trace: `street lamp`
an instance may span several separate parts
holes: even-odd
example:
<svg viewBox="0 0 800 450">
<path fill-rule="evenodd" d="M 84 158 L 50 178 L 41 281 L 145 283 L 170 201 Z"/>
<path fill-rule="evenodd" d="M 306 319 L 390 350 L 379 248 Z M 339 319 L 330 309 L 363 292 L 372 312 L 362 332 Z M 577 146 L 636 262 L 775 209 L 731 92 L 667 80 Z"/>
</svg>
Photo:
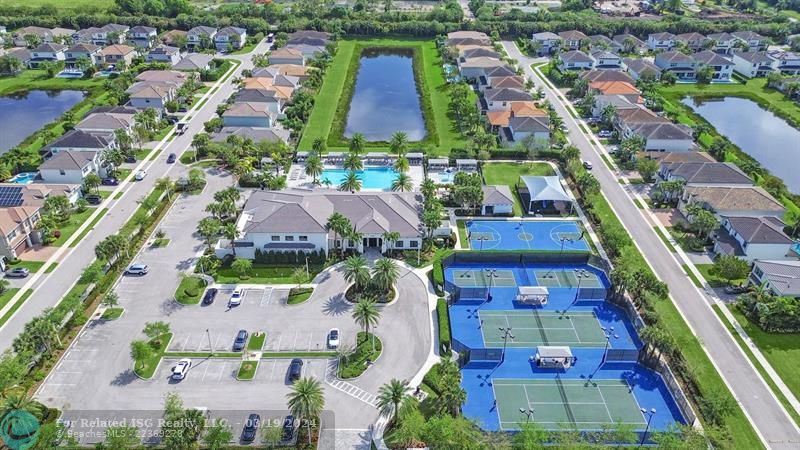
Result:
<svg viewBox="0 0 800 450">
<path fill-rule="evenodd" d="M 526 423 L 530 422 L 533 416 L 534 412 L 534 408 L 519 408 L 520 413 L 525 414 L 527 418 Z"/>
<path fill-rule="evenodd" d="M 495 269 L 486 268 L 485 270 L 488 278 L 489 278 L 487 293 L 487 302 L 492 300 L 491 291 L 492 284 L 493 278 L 497 276 L 497 270 Z"/>
<path fill-rule="evenodd" d="M 204 330 L 206 331 L 208 341 L 210 350 L 210 355 L 213 356 L 213 347 L 211 342 L 209 329 Z"/>
<path fill-rule="evenodd" d="M 607 329 L 604 327 L 600 327 L 606 339 L 606 341 L 602 359 L 600 365 L 604 364 L 606 360 L 607 355 L 607 351 L 610 345 L 610 338 L 613 336 L 618 337 L 614 332 L 614 327 L 610 327 Z"/>
<path fill-rule="evenodd" d="M 373 325 L 372 330 L 372 337 L 371 341 L 372 353 L 374 353 L 374 347 L 375 331 L 377 327 L 377 325 Z"/>
<path fill-rule="evenodd" d="M 504 343 L 501 355 L 501 361 L 504 361 L 505 353 L 507 345 L 507 342 L 510 337 L 513 341 L 514 337 L 511 333 L 512 328 L 510 327 L 499 327 L 499 331 L 504 334 L 503 335 L 503 339 Z"/>
<path fill-rule="evenodd" d="M 306 253 L 305 258 L 305 266 L 307 278 L 306 276 L 306 282 L 310 282 L 310 276 L 309 267 L 308 256 Z"/>
<path fill-rule="evenodd" d="M 647 421 L 646 427 L 639 445 L 639 447 L 643 446 L 646 439 L 653 416 L 656 414 L 656 409 L 652 408 L 648 411 L 644 408 L 640 408 L 642 413 L 648 416 Z"/>
<path fill-rule="evenodd" d="M 559 238 L 561 246 L 560 248 L 559 259 L 561 261 L 563 257 L 564 245 L 566 241 L 568 241 L 572 242 L 574 240 L 570 238 L 565 236 L 563 236 Z M 562 271 L 564 270 L 566 269 L 562 269 Z M 563 265 L 562 268 L 564 267 Z"/>
<path fill-rule="evenodd" d="M 574 299 L 562 312 L 561 317 L 563 317 L 568 311 L 578 300 L 579 295 L 580 291 L 582 276 L 582 269 L 573 269 L 576 276 L 577 282 L 578 280 L 577 288 Z"/>
</svg>

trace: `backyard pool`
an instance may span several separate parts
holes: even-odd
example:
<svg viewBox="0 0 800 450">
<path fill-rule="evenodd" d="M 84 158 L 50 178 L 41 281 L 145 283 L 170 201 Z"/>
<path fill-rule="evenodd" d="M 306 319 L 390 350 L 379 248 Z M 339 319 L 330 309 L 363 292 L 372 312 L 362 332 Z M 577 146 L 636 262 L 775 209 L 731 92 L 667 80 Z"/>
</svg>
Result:
<svg viewBox="0 0 800 450">
<path fill-rule="evenodd" d="M 32 183 L 35 179 L 38 173 L 36 172 L 23 172 L 16 175 L 8 181 L 12 183 L 21 184 L 28 184 Z"/>
<path fill-rule="evenodd" d="M 393 168 L 387 167 L 368 167 L 360 171 L 356 171 L 356 174 L 362 183 L 362 190 L 391 190 L 392 182 L 396 179 L 398 174 Z M 344 169 L 324 169 L 319 180 L 325 185 L 328 180 L 331 185 L 335 187 L 341 184 L 349 171 Z"/>
</svg>

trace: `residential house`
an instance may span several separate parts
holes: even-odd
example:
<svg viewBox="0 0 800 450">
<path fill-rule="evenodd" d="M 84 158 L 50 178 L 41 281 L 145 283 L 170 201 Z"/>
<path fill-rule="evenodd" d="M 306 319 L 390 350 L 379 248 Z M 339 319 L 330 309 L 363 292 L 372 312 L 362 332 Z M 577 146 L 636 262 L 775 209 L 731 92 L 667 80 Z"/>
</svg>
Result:
<svg viewBox="0 0 800 450">
<path fill-rule="evenodd" d="M 800 75 L 800 53 L 781 51 L 776 51 L 767 53 L 776 61 L 772 64 L 774 69 L 784 75 Z"/>
<path fill-rule="evenodd" d="M 321 250 L 327 253 L 337 248 L 352 249 L 360 253 L 372 247 L 384 252 L 389 249 L 415 250 L 421 247 L 422 243 L 420 214 L 421 210 L 421 197 L 414 193 L 386 192 L 347 192 L 308 190 L 284 190 L 280 191 L 256 191 L 249 197 L 237 222 L 242 237 L 233 243 L 238 257 L 252 259 L 256 257 L 256 252 L 313 251 Z M 334 211 L 340 213 L 349 220 L 360 239 L 356 240 L 344 239 L 326 227 L 327 220 Z M 387 242 L 382 238 L 389 232 L 398 232 L 401 238 L 393 242 Z"/>
<path fill-rule="evenodd" d="M 277 91 L 269 89 L 243 89 L 234 94 L 234 100 L 236 103 L 261 104 L 263 109 L 276 115 L 280 118 L 282 117 L 282 112 L 288 100 L 279 95 Z"/>
<path fill-rule="evenodd" d="M 200 53 L 191 53 L 172 65 L 172 69 L 180 71 L 200 71 L 209 69 L 211 62 L 213 59 L 213 55 L 211 55 Z"/>
<path fill-rule="evenodd" d="M 507 185 L 482 185 L 483 199 L 481 203 L 481 215 L 488 216 L 513 216 L 514 196 L 510 189 Z"/>
<path fill-rule="evenodd" d="M 148 70 L 141 73 L 134 78 L 138 81 L 163 82 L 173 83 L 179 87 L 192 78 L 197 76 L 195 75 L 173 70 Z"/>
<path fill-rule="evenodd" d="M 448 33 L 446 40 L 446 44 L 449 46 L 462 45 L 480 45 L 491 46 L 492 42 L 488 35 L 484 33 L 475 31 L 458 31 L 454 32 Z"/>
<path fill-rule="evenodd" d="M 136 53 L 135 48 L 122 44 L 113 44 L 106 47 L 101 50 L 101 55 L 105 63 L 111 65 L 118 65 L 123 63 L 127 66 L 131 65 Z"/>
<path fill-rule="evenodd" d="M 160 38 L 162 44 L 174 47 L 182 48 L 184 46 L 188 43 L 188 32 L 181 30 L 171 30 L 162 34 Z"/>
<path fill-rule="evenodd" d="M 41 64 L 47 62 L 52 62 L 65 61 L 65 50 L 68 48 L 62 44 L 48 43 L 41 44 L 31 51 L 31 57 L 28 63 L 28 68 L 37 68 Z"/>
<path fill-rule="evenodd" d="M 327 51 L 325 46 L 321 46 L 304 44 L 288 44 L 284 47 L 287 48 L 292 49 L 300 52 L 307 61 L 314 59 L 323 55 Z"/>
<path fill-rule="evenodd" d="M 145 62 L 159 62 L 173 65 L 181 61 L 182 56 L 179 48 L 161 44 L 151 49 L 145 57 Z"/>
<path fill-rule="evenodd" d="M 268 128 L 272 127 L 276 118 L 274 113 L 266 109 L 262 103 L 234 103 L 222 115 L 225 127 L 253 127 Z"/>
<path fill-rule="evenodd" d="M 638 98 L 632 103 L 629 96 L 616 94 L 612 95 L 604 95 L 600 94 L 595 96 L 595 100 L 591 112 L 591 117 L 599 120 L 602 118 L 602 114 L 606 107 L 613 106 L 616 113 L 617 114 L 624 110 L 636 110 L 642 107 L 643 99 Z"/>
<path fill-rule="evenodd" d="M 166 104 L 171 101 L 176 99 L 179 85 L 170 82 L 148 81 L 139 81 L 130 86 L 126 91 L 129 96 L 129 102 L 131 106 L 141 109 L 154 108 L 158 110 L 162 110 L 166 108 Z"/>
<path fill-rule="evenodd" d="M 478 80 L 482 76 L 486 76 L 488 70 L 500 67 L 507 66 L 507 64 L 501 60 L 496 58 L 482 57 L 469 59 L 459 64 L 461 76 L 466 79 Z M 511 75 L 516 75 L 516 73 L 512 71 Z"/>
<path fill-rule="evenodd" d="M 665 123 L 635 123 L 630 126 L 631 134 L 643 137 L 645 141 L 645 151 L 652 152 L 686 152 L 695 150 L 695 145 L 691 128 L 685 125 L 667 122 Z"/>
<path fill-rule="evenodd" d="M 479 86 L 479 89 L 483 92 L 488 89 L 511 88 L 522 90 L 525 90 L 525 78 L 518 76 L 503 76 L 499 77 L 482 78 L 486 80 L 486 86 Z"/>
<path fill-rule="evenodd" d="M 748 283 L 758 287 L 762 287 L 776 296 L 800 298 L 800 261 L 766 260 L 755 260 L 748 279 Z"/>
<path fill-rule="evenodd" d="M 691 186 L 685 188 L 678 205 L 678 208 L 684 216 L 689 217 L 688 210 L 690 205 L 697 205 L 716 214 L 718 218 L 725 217 L 771 217 L 782 218 L 786 210 L 782 203 L 777 200 L 762 188 L 757 186 L 717 187 L 699 187 Z"/>
<path fill-rule="evenodd" d="M 725 32 L 717 33 L 711 34 L 707 36 L 709 40 L 713 42 L 713 44 L 710 48 L 712 51 L 723 54 L 728 54 L 732 53 L 735 47 L 736 39 L 732 34 Z"/>
<path fill-rule="evenodd" d="M 593 68 L 595 61 L 591 56 L 579 50 L 573 50 L 564 52 L 557 55 L 558 61 L 558 67 L 561 71 L 570 70 L 589 70 Z"/>
<path fill-rule="evenodd" d="M 777 260 L 791 258 L 796 259 L 795 253 L 791 252 L 791 248 L 794 243 L 792 239 L 783 232 L 784 222 L 780 219 L 772 216 L 762 217 L 722 217 L 720 229 L 715 233 L 714 253 L 720 255 L 729 255 L 739 257 L 749 262 L 760 259 Z"/>
<path fill-rule="evenodd" d="M 74 185 L 56 185 L 36 183 L 24 185 L 20 184 L 5 184 L 0 184 L 3 194 L 0 198 L 0 255 L 10 258 L 17 258 L 27 249 L 41 243 L 41 236 L 35 227 L 41 218 L 44 202 L 48 197 L 61 195 L 66 196 L 72 204 L 80 197 L 80 186 Z"/>
<path fill-rule="evenodd" d="M 479 109 L 483 111 L 490 111 L 509 110 L 511 107 L 511 102 L 528 101 L 532 101 L 532 96 L 526 91 L 522 89 L 508 88 L 497 88 L 495 89 L 487 89 L 484 93 L 483 97 L 479 100 Z"/>
<path fill-rule="evenodd" d="M 729 59 L 709 50 L 705 50 L 699 52 L 694 55 L 698 71 L 704 67 L 711 67 L 713 70 L 712 81 L 723 82 L 730 82 L 733 73 L 734 63 Z"/>
<path fill-rule="evenodd" d="M 54 39 L 50 29 L 36 26 L 28 26 L 17 29 L 13 34 L 13 45 L 19 47 L 27 47 L 28 43 L 27 36 L 34 36 L 38 38 L 41 43 L 53 43 Z"/>
<path fill-rule="evenodd" d="M 71 39 L 72 35 L 76 32 L 76 30 L 67 28 L 56 27 L 51 30 L 51 34 L 54 42 L 58 42 L 67 45 L 71 43 Z"/>
<path fill-rule="evenodd" d="M 614 43 L 609 37 L 602 35 L 593 35 L 588 38 L 590 43 L 589 45 L 591 52 L 598 51 L 610 51 L 613 47 Z"/>
<path fill-rule="evenodd" d="M 632 84 L 634 80 L 626 72 L 615 70 L 600 70 L 595 69 L 578 74 L 581 78 L 586 79 L 589 83 L 597 81 L 609 82 L 616 81 L 628 82 Z"/>
<path fill-rule="evenodd" d="M 187 32 L 187 47 L 191 49 L 204 48 L 209 48 L 214 45 L 214 41 L 217 31 L 217 29 L 213 27 L 203 26 L 195 26 Z"/>
<path fill-rule="evenodd" d="M 227 51 L 229 48 L 234 49 L 240 49 L 246 43 L 247 33 L 244 28 L 229 26 L 228 27 L 224 27 L 219 30 L 214 37 L 214 43 L 218 51 Z"/>
<path fill-rule="evenodd" d="M 676 46 L 681 45 L 685 45 L 690 51 L 697 52 L 703 50 L 707 44 L 707 42 L 712 42 L 705 36 L 699 33 L 695 32 L 689 32 L 676 35 L 673 40 Z"/>
<path fill-rule="evenodd" d="M 533 33 L 531 41 L 533 48 L 539 56 L 551 55 L 559 51 L 563 43 L 563 41 L 559 35 L 551 32 L 541 32 L 539 33 Z"/>
<path fill-rule="evenodd" d="M 627 108 L 632 108 L 643 102 L 640 91 L 630 83 L 625 81 L 594 81 L 589 84 L 589 90 L 595 94 L 595 101 L 592 110 L 592 117 L 598 118 L 602 115 L 602 111 L 609 105 L 613 105 L 617 110 Z"/>
<path fill-rule="evenodd" d="M 269 77 L 271 78 L 279 75 L 283 75 L 297 77 L 302 84 L 309 76 L 309 68 L 301 65 L 285 64 L 280 64 L 278 65 L 271 65 L 265 68 L 254 68 L 252 71 L 252 77 Z"/>
<path fill-rule="evenodd" d="M 102 154 L 98 151 L 79 151 L 65 150 L 57 153 L 43 162 L 39 167 L 39 173 L 44 182 L 49 183 L 74 184 L 82 184 L 86 176 L 92 173 L 96 173 L 102 177 L 106 175 L 105 168 L 102 167 Z"/>
<path fill-rule="evenodd" d="M 697 62 L 693 57 L 679 52 L 667 51 L 656 55 L 655 60 L 655 65 L 661 69 L 662 73 L 667 72 L 671 72 L 675 74 L 678 80 L 696 80 Z"/>
<path fill-rule="evenodd" d="M 591 53 L 591 56 L 594 61 L 593 67 L 596 69 L 622 69 L 622 59 L 617 55 L 608 51 L 600 51 L 595 51 Z"/>
<path fill-rule="evenodd" d="M 305 66 L 305 58 L 302 53 L 298 50 L 284 47 L 284 48 L 273 50 L 269 55 L 269 64 L 288 64 Z"/>
<path fill-rule="evenodd" d="M 487 57 L 497 59 L 502 59 L 503 55 L 491 48 L 475 46 L 471 46 L 472 48 L 459 52 L 459 62 L 463 62 L 468 59 L 480 57 Z"/>
<path fill-rule="evenodd" d="M 16 58 L 26 67 L 30 67 L 29 63 L 32 57 L 32 52 L 28 49 L 24 47 L 15 47 L 7 50 L 6 55 Z"/>
<path fill-rule="evenodd" d="M 633 80 L 639 80 L 643 78 L 648 79 L 659 80 L 661 75 L 661 70 L 658 66 L 646 59 L 623 58 L 623 64 L 627 73 L 629 73 Z"/>
<path fill-rule="evenodd" d="M 60 137 L 43 148 L 43 153 L 48 157 L 63 151 L 93 151 L 100 152 L 110 149 L 117 148 L 116 140 L 113 133 L 94 133 L 78 130 L 71 130 Z"/>
<path fill-rule="evenodd" d="M 287 44 L 293 44 L 291 45 L 299 44 L 312 45 L 325 47 L 330 41 L 332 36 L 330 33 L 311 30 L 301 30 L 289 34 L 287 40 Z"/>
<path fill-rule="evenodd" d="M 668 51 L 672 50 L 675 46 L 675 35 L 671 33 L 667 32 L 657 33 L 649 34 L 647 41 L 647 46 L 650 50 L 655 52 L 662 51 Z"/>
<path fill-rule="evenodd" d="M 681 181 L 687 186 L 712 187 L 753 186 L 753 180 L 734 164 L 727 162 L 707 162 L 661 162 L 658 172 L 658 182 Z"/>
<path fill-rule="evenodd" d="M 507 64 L 504 64 L 499 66 L 485 68 L 483 75 L 485 77 L 492 77 L 507 76 L 520 75 L 512 67 Z"/>
<path fill-rule="evenodd" d="M 617 53 L 635 53 L 640 55 L 646 53 L 648 46 L 646 43 L 635 36 L 630 34 L 620 34 L 612 37 L 612 43 L 611 50 Z"/>
<path fill-rule="evenodd" d="M 487 120 L 491 126 L 492 132 L 500 132 L 504 127 L 508 127 L 511 117 L 549 117 L 547 112 L 537 107 L 534 101 L 519 101 L 510 103 L 510 109 L 494 111 L 487 111 L 486 116 Z"/>
<path fill-rule="evenodd" d="M 766 53 L 768 52 L 759 51 L 749 52 L 735 52 L 731 55 L 734 66 L 733 70 L 741 75 L 749 78 L 760 77 L 765 77 L 774 70 L 773 66 L 776 61 Z"/>
<path fill-rule="evenodd" d="M 123 25 L 111 23 L 100 28 L 92 34 L 92 43 L 96 45 L 103 45 L 121 44 L 127 40 L 127 32 L 131 29 L 127 25 Z"/>
<path fill-rule="evenodd" d="M 650 153 L 640 153 L 637 157 L 656 160 L 659 164 L 664 163 L 693 163 L 718 162 L 706 152 L 693 151 L 694 152 L 672 152 Z"/>
<path fill-rule="evenodd" d="M 83 58 L 87 60 L 93 65 L 99 65 L 104 61 L 101 52 L 101 47 L 87 43 L 79 43 L 73 45 L 66 50 L 65 55 L 65 62 L 67 67 L 72 67 L 76 66 L 79 60 Z"/>
<path fill-rule="evenodd" d="M 99 133 L 104 134 L 114 133 L 118 130 L 122 130 L 131 135 L 135 124 L 134 115 L 130 114 L 124 114 L 109 112 L 99 112 L 97 113 L 91 113 L 75 125 L 74 129 L 77 130 L 95 134 Z"/>
<path fill-rule="evenodd" d="M 79 30 L 78 30 L 72 34 L 71 39 L 73 43 L 86 43 L 94 45 L 93 38 L 94 34 L 99 32 L 101 28 L 95 27 L 91 27 Z"/>
<path fill-rule="evenodd" d="M 502 145 L 510 146 L 518 143 L 524 143 L 531 147 L 544 148 L 548 146 L 550 142 L 550 121 L 548 116 L 535 116 L 531 117 L 510 117 L 507 127 L 502 128 L 500 135 Z"/>
<path fill-rule="evenodd" d="M 236 127 L 223 127 L 220 132 L 214 133 L 211 138 L 213 142 L 227 142 L 228 137 L 232 136 L 236 136 L 244 139 L 248 139 L 254 143 L 265 142 L 281 142 L 288 143 L 290 138 L 290 131 L 278 128 Z"/>
<path fill-rule="evenodd" d="M 152 27 L 142 26 L 134 26 L 128 30 L 127 35 L 130 43 L 137 47 L 150 48 L 154 45 L 158 37 L 157 29 Z"/>
<path fill-rule="evenodd" d="M 563 43 L 562 46 L 563 49 L 572 50 L 580 50 L 584 44 L 589 42 L 588 36 L 581 32 L 577 30 L 568 30 L 570 31 L 559 32 L 558 35 L 561 39 Z"/>
<path fill-rule="evenodd" d="M 734 39 L 742 43 L 745 50 L 754 51 L 761 51 L 766 50 L 769 43 L 769 39 L 752 31 L 737 31 L 730 34 L 735 38 Z"/>
</svg>

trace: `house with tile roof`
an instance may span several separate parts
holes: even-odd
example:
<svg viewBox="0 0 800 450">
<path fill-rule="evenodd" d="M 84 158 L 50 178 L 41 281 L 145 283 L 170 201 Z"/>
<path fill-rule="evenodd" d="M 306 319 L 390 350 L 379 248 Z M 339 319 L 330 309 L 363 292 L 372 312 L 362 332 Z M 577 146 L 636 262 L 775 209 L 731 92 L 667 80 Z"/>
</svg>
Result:
<svg viewBox="0 0 800 450">
<path fill-rule="evenodd" d="M 245 29 L 240 27 L 227 26 L 220 29 L 214 37 L 214 43 L 218 51 L 223 52 L 229 49 L 240 49 L 246 43 L 247 33 Z"/>
<path fill-rule="evenodd" d="M 63 151 L 94 151 L 101 152 L 108 149 L 116 148 L 117 146 L 115 137 L 113 133 L 92 133 L 80 130 L 74 128 L 41 149 L 45 152 L 45 157 L 49 157 Z"/>
<path fill-rule="evenodd" d="M 190 53 L 172 65 L 172 69 L 180 71 L 200 71 L 208 69 L 213 59 L 213 55 L 201 53 Z"/>
<path fill-rule="evenodd" d="M 179 48 L 161 44 L 151 49 L 147 54 L 145 58 L 145 62 L 159 62 L 174 65 L 181 61 L 182 55 Z"/>
<path fill-rule="evenodd" d="M 289 34 L 287 40 L 287 44 L 301 44 L 319 46 L 325 47 L 330 41 L 332 37 L 330 33 L 312 30 L 300 30 Z"/>
<path fill-rule="evenodd" d="M 678 80 L 686 81 L 687 80 L 695 80 L 698 66 L 698 62 L 691 56 L 679 52 L 671 51 L 667 51 L 662 53 L 657 54 L 655 58 L 655 64 L 663 72 L 670 72 L 674 73 Z"/>
<path fill-rule="evenodd" d="M 732 34 L 725 32 L 720 33 L 714 33 L 707 36 L 713 43 L 710 49 L 715 52 L 722 54 L 729 54 L 733 51 L 735 47 L 736 39 Z"/>
<path fill-rule="evenodd" d="M 556 56 L 558 60 L 558 67 L 560 71 L 573 70 L 589 70 L 594 67 L 595 61 L 591 56 L 579 50 L 573 50 L 561 53 Z"/>
<path fill-rule="evenodd" d="M 797 259 L 797 255 L 790 249 L 795 242 L 783 232 L 785 224 L 781 219 L 771 216 L 736 216 L 722 218 L 720 227 L 715 234 L 714 253 L 718 255 L 732 255 L 751 262 L 758 259 L 776 260 L 787 259 Z"/>
<path fill-rule="evenodd" d="M 269 64 L 288 64 L 304 66 L 306 59 L 303 55 L 302 52 L 296 49 L 288 48 L 284 47 L 284 48 L 273 50 L 269 55 Z"/>
<path fill-rule="evenodd" d="M 589 82 L 589 83 L 597 81 L 605 82 L 618 81 L 627 82 L 633 84 L 633 78 L 625 72 L 618 70 L 603 70 L 594 69 L 580 73 L 579 76 Z"/>
<path fill-rule="evenodd" d="M 65 65 L 68 67 L 75 67 L 81 58 L 85 58 L 89 60 L 92 65 L 98 65 L 102 64 L 103 60 L 101 53 L 101 47 L 88 43 L 77 43 L 68 48 L 65 53 Z"/>
<path fill-rule="evenodd" d="M 158 35 L 157 28 L 145 26 L 134 26 L 128 30 L 127 36 L 131 44 L 136 47 L 151 48 L 157 40 Z"/>
<path fill-rule="evenodd" d="M 216 27 L 202 26 L 197 26 L 192 28 L 188 31 L 186 36 L 187 40 L 187 47 L 194 50 L 194 49 L 206 47 L 210 47 L 214 45 L 214 41 L 217 31 Z"/>
<path fill-rule="evenodd" d="M 49 62 L 65 61 L 66 57 L 65 54 L 66 46 L 60 44 L 50 43 L 42 43 L 31 51 L 31 57 L 28 62 L 28 68 L 38 68 L 42 63 Z"/>
<path fill-rule="evenodd" d="M 488 216 L 509 216 L 513 215 L 514 196 L 508 185 L 482 185 L 483 199 L 481 203 L 481 215 Z"/>
<path fill-rule="evenodd" d="M 141 109 L 154 108 L 160 110 L 165 109 L 167 103 L 175 99 L 177 95 L 178 84 L 172 82 L 150 81 L 139 81 L 130 86 L 126 91 L 129 96 L 129 102 L 131 106 Z"/>
<path fill-rule="evenodd" d="M 697 69 L 700 70 L 705 67 L 710 67 L 713 71 L 712 78 L 712 82 L 730 82 L 733 73 L 734 63 L 728 58 L 709 50 L 699 51 L 693 56 L 697 64 Z"/>
<path fill-rule="evenodd" d="M 668 51 L 672 50 L 675 46 L 675 37 L 672 33 L 666 32 L 659 33 L 648 34 L 647 47 L 652 51 Z"/>
<path fill-rule="evenodd" d="M 776 296 L 784 296 L 800 298 L 800 260 L 756 260 L 748 278 L 748 283 L 752 285 L 762 287 Z"/>
<path fill-rule="evenodd" d="M 591 56 L 594 61 L 593 68 L 606 70 L 611 69 L 622 69 L 622 59 L 618 55 L 606 50 L 596 50 L 591 53 Z"/>
<path fill-rule="evenodd" d="M 512 146 L 518 143 L 522 143 L 527 145 L 531 148 L 543 148 L 549 145 L 550 139 L 550 123 L 549 116 L 534 116 L 524 117 L 512 116 L 508 122 L 508 126 L 501 129 L 500 136 L 501 144 L 508 146 Z"/>
<path fill-rule="evenodd" d="M 678 208 L 684 216 L 688 217 L 689 206 L 696 205 L 714 213 L 718 218 L 725 217 L 771 217 L 782 218 L 786 210 L 782 203 L 777 200 L 762 188 L 757 186 L 715 187 L 707 187 L 691 186 L 685 188 L 678 205 Z"/>
<path fill-rule="evenodd" d="M 589 42 L 589 37 L 582 32 L 577 30 L 570 30 L 557 33 L 561 39 L 563 43 L 562 48 L 570 50 L 579 50 L 585 43 Z"/>
<path fill-rule="evenodd" d="M 753 180 L 734 164 L 729 162 L 661 162 L 659 167 L 657 183 L 672 181 L 682 181 L 687 186 L 724 187 L 735 186 L 753 186 Z"/>
<path fill-rule="evenodd" d="M 557 52 L 561 48 L 563 41 L 559 35 L 551 32 L 541 32 L 539 33 L 533 33 L 532 36 L 531 41 L 539 56 L 551 55 Z"/>
<path fill-rule="evenodd" d="M 657 80 L 659 80 L 661 75 L 661 69 L 656 65 L 648 60 L 637 58 L 623 58 L 623 66 L 632 79 L 637 81 L 643 78 Z"/>
<path fill-rule="evenodd" d="M 127 66 L 131 65 L 136 53 L 136 48 L 122 44 L 114 44 L 106 47 L 101 50 L 101 53 L 104 63 L 109 64 L 117 65 L 124 62 Z"/>
<path fill-rule="evenodd" d="M 743 76 L 748 78 L 761 77 L 767 77 L 774 69 L 773 65 L 775 61 L 767 52 L 761 51 L 735 52 L 732 55 L 732 61 L 734 65 L 733 70 Z"/>
<path fill-rule="evenodd" d="M 459 61 L 459 68 L 461 76 L 466 79 L 477 79 L 482 76 L 487 76 L 487 71 L 499 67 L 508 66 L 505 62 L 498 58 L 484 57 L 478 57 L 474 58 L 470 58 L 463 61 Z M 512 73 L 513 76 L 516 73 Z"/>
<path fill-rule="evenodd" d="M 761 51 L 766 50 L 769 43 L 769 39 L 755 32 L 747 30 L 748 31 L 736 31 L 731 33 L 731 34 L 735 40 L 741 42 L 745 49 L 752 51 Z"/>
<path fill-rule="evenodd" d="M 225 127 L 253 127 L 268 128 L 272 127 L 276 120 L 275 113 L 267 109 L 263 103 L 255 103 L 243 102 L 233 104 L 223 113 L 222 117 Z"/>
<path fill-rule="evenodd" d="M 102 153 L 99 151 L 81 151 L 65 150 L 56 153 L 51 157 L 45 160 L 39 167 L 39 174 L 43 181 L 47 183 L 70 184 L 82 184 L 86 176 L 94 172 L 103 178 L 107 174 L 102 162 Z"/>
<path fill-rule="evenodd" d="M 697 52 L 705 48 L 706 43 L 710 42 L 707 37 L 699 33 L 695 32 L 689 32 L 676 35 L 673 40 L 676 45 L 681 44 L 687 46 L 685 47 L 694 52 Z"/>
<path fill-rule="evenodd" d="M 95 30 L 92 34 L 92 43 L 96 45 L 101 45 L 101 46 L 113 44 L 121 44 L 127 40 L 127 33 L 130 28 L 126 25 L 111 23 L 103 26 Z"/>
<path fill-rule="evenodd" d="M 646 53 L 648 47 L 646 43 L 634 35 L 628 34 L 620 34 L 612 37 L 612 43 L 611 50 L 620 53 L 634 53 L 640 55 Z"/>
<path fill-rule="evenodd" d="M 491 38 L 483 32 L 473 31 L 456 31 L 447 34 L 446 45 L 450 46 L 461 45 L 484 45 L 491 46 L 492 44 Z"/>
</svg>

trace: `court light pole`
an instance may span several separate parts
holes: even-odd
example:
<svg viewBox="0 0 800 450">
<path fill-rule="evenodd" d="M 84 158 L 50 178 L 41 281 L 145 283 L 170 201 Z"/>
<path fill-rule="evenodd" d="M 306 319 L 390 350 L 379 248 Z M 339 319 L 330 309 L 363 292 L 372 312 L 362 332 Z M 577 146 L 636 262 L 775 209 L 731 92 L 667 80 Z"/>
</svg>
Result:
<svg viewBox="0 0 800 450">
<path fill-rule="evenodd" d="M 604 364 L 606 360 L 607 356 L 607 352 L 610 345 L 610 339 L 614 334 L 614 327 L 610 327 L 607 329 L 604 327 L 600 327 L 606 339 L 606 341 L 602 359 L 600 365 Z"/>
<path fill-rule="evenodd" d="M 206 333 L 209 345 L 210 351 L 210 355 L 213 356 L 213 347 L 211 342 L 209 329 L 208 328 L 204 331 L 206 331 Z"/>
<path fill-rule="evenodd" d="M 646 427 L 641 440 L 638 447 L 642 447 L 646 439 L 653 416 L 656 414 L 656 409 L 652 407 L 649 411 L 644 408 L 640 408 L 641 412 L 647 416 L 647 422 Z"/>
<path fill-rule="evenodd" d="M 501 362 L 504 362 L 506 348 L 507 346 L 507 342 L 510 337 L 513 341 L 514 337 L 511 333 L 512 329 L 511 327 L 499 327 L 499 331 L 504 334 L 503 335 L 503 339 L 504 343 L 501 356 Z"/>
<path fill-rule="evenodd" d="M 488 302 L 492 300 L 491 291 L 493 280 L 497 275 L 497 270 L 495 269 L 491 269 L 487 268 L 485 269 L 488 279 L 489 277 L 489 280 L 487 292 L 487 297 L 486 301 Z"/>
<path fill-rule="evenodd" d="M 574 299 L 573 300 L 562 312 L 561 316 L 562 318 L 577 301 L 579 296 L 579 295 L 581 284 L 582 276 L 581 278 L 580 273 L 581 269 L 574 269 L 574 272 L 576 276 L 577 282 L 578 280 L 577 288 Z"/>
<path fill-rule="evenodd" d="M 526 415 L 527 419 L 526 420 L 526 424 L 530 422 L 533 416 L 535 409 L 533 408 L 519 408 L 520 412 Z"/>
</svg>

